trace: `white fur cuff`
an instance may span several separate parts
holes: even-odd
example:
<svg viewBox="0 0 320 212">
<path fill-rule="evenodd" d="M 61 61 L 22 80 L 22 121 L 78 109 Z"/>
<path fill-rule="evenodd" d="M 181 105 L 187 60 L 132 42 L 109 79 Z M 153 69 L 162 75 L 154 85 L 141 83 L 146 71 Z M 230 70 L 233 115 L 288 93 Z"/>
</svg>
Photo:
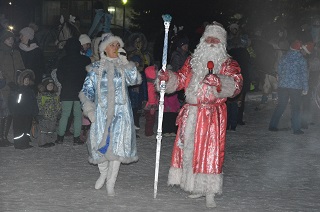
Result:
<svg viewBox="0 0 320 212">
<path fill-rule="evenodd" d="M 94 119 L 96 119 L 91 116 L 94 115 L 95 110 L 95 106 L 94 102 L 90 101 L 85 95 L 82 91 L 79 94 L 79 98 L 82 104 L 83 104 L 82 108 L 83 112 L 83 114 L 89 118 L 90 120 L 90 121 L 94 122 Z M 90 119 L 92 118 L 93 120 Z"/>
<path fill-rule="evenodd" d="M 235 83 L 233 78 L 229 76 L 224 75 L 220 75 L 218 74 L 219 79 L 220 77 L 221 87 L 221 92 L 219 93 L 217 92 L 215 97 L 222 98 L 232 97 L 236 89 L 236 83 Z"/>
<path fill-rule="evenodd" d="M 169 75 L 169 79 L 166 83 L 166 88 L 165 92 L 168 93 L 174 93 L 176 90 L 178 86 L 178 81 L 177 77 L 174 73 L 174 72 L 167 70 L 165 71 L 167 71 Z M 160 91 L 160 82 L 158 77 L 155 82 L 155 84 L 157 91 Z"/>
</svg>

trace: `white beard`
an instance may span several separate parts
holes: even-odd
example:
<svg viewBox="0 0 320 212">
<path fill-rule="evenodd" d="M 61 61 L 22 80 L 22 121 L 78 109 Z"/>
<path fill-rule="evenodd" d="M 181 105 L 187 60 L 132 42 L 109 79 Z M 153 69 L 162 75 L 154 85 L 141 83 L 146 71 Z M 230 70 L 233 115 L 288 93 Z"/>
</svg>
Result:
<svg viewBox="0 0 320 212">
<path fill-rule="evenodd" d="M 213 74 L 216 74 L 220 72 L 221 66 L 229 57 L 226 50 L 224 44 L 208 44 L 202 41 L 196 48 L 194 53 L 190 62 L 192 69 L 192 78 L 188 87 L 186 90 L 186 98 L 190 100 L 189 104 L 190 103 L 196 103 L 196 99 L 194 99 L 197 95 L 199 93 L 198 90 L 200 86 L 202 81 L 209 72 L 207 66 L 208 61 L 212 61 L 214 63 Z"/>
</svg>

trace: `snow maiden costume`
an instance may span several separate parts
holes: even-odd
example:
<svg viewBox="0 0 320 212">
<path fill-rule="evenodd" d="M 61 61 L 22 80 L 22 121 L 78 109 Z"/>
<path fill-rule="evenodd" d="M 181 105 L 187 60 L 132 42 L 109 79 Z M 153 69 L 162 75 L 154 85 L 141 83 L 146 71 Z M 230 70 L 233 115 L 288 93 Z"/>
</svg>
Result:
<svg viewBox="0 0 320 212">
<path fill-rule="evenodd" d="M 193 55 L 187 59 L 184 65 L 179 71 L 175 73 L 171 71 L 164 72 L 168 77 L 166 92 L 171 93 L 183 89 L 185 90 L 186 99 L 186 103 L 180 111 L 176 121 L 178 126 L 178 130 L 173 149 L 171 165 L 168 177 L 168 185 L 179 185 L 183 190 L 193 193 L 189 197 L 193 198 L 202 196 L 206 196 L 206 203 L 207 207 L 215 207 L 214 196 L 217 193 L 222 193 L 223 176 L 222 175 L 222 168 L 224 160 L 224 156 L 227 116 L 226 103 L 227 97 L 232 97 L 236 95 L 241 91 L 242 83 L 242 77 L 240 73 L 240 68 L 237 62 L 231 59 L 226 52 L 226 31 L 220 24 L 217 23 L 207 26 L 205 31 Z M 213 61 L 214 65 L 213 74 L 208 74 L 207 61 Z M 205 41 L 209 37 L 219 38 L 220 43 L 216 44 L 212 44 Z M 161 79 L 161 72 L 158 80 Z"/>
<path fill-rule="evenodd" d="M 109 196 L 114 196 L 114 186 L 119 169 L 120 163 L 130 163 L 138 160 L 136 145 L 136 132 L 135 132 L 131 105 L 129 100 L 127 87 L 133 85 L 142 83 L 141 76 L 133 62 L 129 62 L 122 55 L 115 58 L 106 57 L 104 51 L 111 43 L 118 42 L 122 48 L 124 44 L 120 38 L 109 33 L 102 35 L 102 41 L 99 47 L 101 54 L 101 60 L 93 63 L 87 67 L 88 73 L 83 86 L 82 90 L 79 95 L 81 101 L 83 105 L 83 112 L 92 122 L 87 142 L 89 154 L 89 163 L 98 164 L 100 176 L 96 183 L 95 188 L 99 190 L 107 179 L 107 192 Z"/>
</svg>

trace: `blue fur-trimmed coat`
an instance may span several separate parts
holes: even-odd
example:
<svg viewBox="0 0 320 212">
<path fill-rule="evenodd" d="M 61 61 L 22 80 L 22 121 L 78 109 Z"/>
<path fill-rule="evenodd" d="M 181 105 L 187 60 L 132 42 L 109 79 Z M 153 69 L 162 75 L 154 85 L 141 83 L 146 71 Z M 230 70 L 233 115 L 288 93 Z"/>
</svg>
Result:
<svg viewBox="0 0 320 212">
<path fill-rule="evenodd" d="M 83 112 L 92 122 L 87 142 L 89 154 L 89 162 L 96 164 L 106 161 L 111 161 L 116 160 L 125 163 L 130 163 L 138 160 L 136 145 L 136 136 L 133 119 L 132 109 L 128 93 L 128 86 L 139 84 L 142 82 L 141 76 L 132 62 L 125 64 L 118 58 L 114 59 L 107 58 L 93 63 L 87 67 L 88 73 L 81 91 L 79 95 L 80 100 L 83 106 Z"/>
</svg>

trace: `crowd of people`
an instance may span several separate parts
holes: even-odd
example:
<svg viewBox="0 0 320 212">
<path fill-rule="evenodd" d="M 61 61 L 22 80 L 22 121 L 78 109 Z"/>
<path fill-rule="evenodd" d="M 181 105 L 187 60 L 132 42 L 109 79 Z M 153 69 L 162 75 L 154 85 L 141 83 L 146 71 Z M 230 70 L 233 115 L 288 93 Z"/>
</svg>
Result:
<svg viewBox="0 0 320 212">
<path fill-rule="evenodd" d="M 175 137 L 171 163 L 168 179 L 168 185 L 179 185 L 184 190 L 190 193 L 190 199 L 205 196 L 207 208 L 216 207 L 214 196 L 222 192 L 223 178 L 222 172 L 225 150 L 226 131 L 236 131 L 237 125 L 245 125 L 244 116 L 246 94 L 251 89 L 253 78 L 250 74 L 254 70 L 260 71 L 263 75 L 260 86 L 263 91 L 261 104 L 265 104 L 271 89 L 279 94 L 272 97 L 278 101 L 268 129 L 277 132 L 280 119 L 290 99 L 292 114 L 292 129 L 294 134 L 303 134 L 302 128 L 307 128 L 310 123 L 310 103 L 312 90 L 315 86 L 319 77 L 319 66 L 311 64 L 318 55 L 319 36 L 308 40 L 297 37 L 291 41 L 286 38 L 286 31 L 281 30 L 278 35 L 266 41 L 258 30 L 253 38 L 242 32 L 240 25 L 233 23 L 227 29 L 217 22 L 204 25 L 198 45 L 191 54 L 189 47 L 189 37 L 181 32 L 175 34 L 170 50 L 167 70 L 159 70 L 160 65 L 149 51 L 147 38 L 140 32 L 132 33 L 125 42 L 105 27 L 98 30 L 94 27 L 86 34 L 68 38 L 64 46 L 64 54 L 59 58 L 56 71 L 49 75 L 44 72 L 45 62 L 43 54 L 34 37 L 35 31 L 29 26 L 21 29 L 18 47 L 15 47 L 15 35 L 10 31 L 2 30 L 0 36 L 0 109 L 0 147 L 12 146 L 17 149 L 26 149 L 34 147 L 30 144 L 33 134 L 40 148 L 49 148 L 63 143 L 71 122 L 73 123 L 73 145 L 87 144 L 90 163 L 97 165 L 100 175 L 95 184 L 95 189 L 101 189 L 105 183 L 108 196 L 115 196 L 114 188 L 121 163 L 132 163 L 138 160 L 136 143 L 139 138 L 141 116 L 145 118 L 144 135 L 151 138 L 155 137 L 154 129 L 159 101 L 159 82 L 166 81 L 166 94 L 164 98 L 163 135 Z M 270 44 L 273 51 L 262 54 L 257 46 L 270 48 Z M 13 122 L 13 141 L 8 141 L 8 133 Z M 104 15 L 99 8 L 94 23 Z M 35 136 L 34 126 L 37 126 L 39 135 Z M 108 20 L 113 17 L 107 15 Z"/>
</svg>

